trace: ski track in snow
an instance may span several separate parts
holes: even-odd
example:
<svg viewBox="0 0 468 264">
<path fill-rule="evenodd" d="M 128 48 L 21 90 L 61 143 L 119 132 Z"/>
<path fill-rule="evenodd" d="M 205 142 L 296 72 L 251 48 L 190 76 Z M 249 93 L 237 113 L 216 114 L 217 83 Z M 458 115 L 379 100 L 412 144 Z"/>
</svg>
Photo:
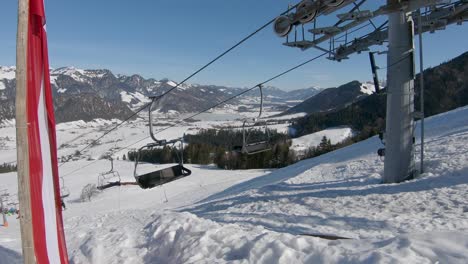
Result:
<svg viewBox="0 0 468 264">
<path fill-rule="evenodd" d="M 375 153 L 382 143 L 375 137 L 342 149 L 277 170 L 222 171 L 210 166 L 189 165 L 194 175 L 152 190 L 141 190 L 134 186 L 110 189 L 101 193 L 90 202 L 78 202 L 79 193 L 84 185 L 97 182 L 97 173 L 108 170 L 109 163 L 101 160 L 81 171 L 65 178 L 66 184 L 72 191 L 64 218 L 70 263 L 466 263 L 468 258 L 468 202 L 466 198 L 468 186 L 468 107 L 427 119 L 426 173 L 411 181 L 398 184 L 380 184 L 384 162 Z M 0 263 L 16 263 L 20 261 L 19 222 L 10 216 L 10 228 L 0 228 Z M 111 145 L 122 146 L 139 135 L 144 135 L 147 128 L 131 123 L 117 142 L 111 142 L 109 138 L 90 152 L 95 157 Z M 101 126 L 81 128 L 91 135 L 70 134 L 78 128 L 70 125 L 61 132 L 67 137 L 58 139 L 63 143 L 77 137 L 80 141 L 75 147 L 84 145 Z M 115 167 L 125 181 L 132 181 L 133 163 L 124 161 L 115 161 Z M 5 187 L 13 193 L 16 188 L 16 173 L 1 174 L 0 190 Z M 87 165 L 92 161 L 80 160 L 67 163 L 60 169 L 63 174 Z M 351 239 L 345 240 L 327 240 L 303 234 L 335 235 Z M 145 164 L 141 170 L 149 170 L 153 165 Z M 66 146 L 63 150 L 74 151 L 73 147 Z M 174 130 L 163 136 L 175 136 Z M 209 124 L 200 122 L 201 128 Z M 165 203 L 164 191 L 169 199 Z M 177 129 L 188 131 L 190 127 Z"/>
</svg>

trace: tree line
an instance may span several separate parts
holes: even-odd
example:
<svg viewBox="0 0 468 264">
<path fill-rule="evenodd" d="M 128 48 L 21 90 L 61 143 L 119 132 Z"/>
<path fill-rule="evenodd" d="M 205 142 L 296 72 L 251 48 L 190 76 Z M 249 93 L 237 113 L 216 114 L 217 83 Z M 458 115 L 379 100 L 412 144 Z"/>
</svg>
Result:
<svg viewBox="0 0 468 264">
<path fill-rule="evenodd" d="M 238 143 L 242 143 L 242 132 L 223 130 L 207 129 L 199 132 L 198 134 L 185 136 L 188 143 L 181 154 L 180 148 L 176 147 L 168 146 L 141 151 L 139 161 L 157 164 L 178 163 L 183 158 L 184 163 L 205 165 L 210 164 L 214 164 L 219 168 L 228 170 L 247 169 L 280 168 L 288 166 L 301 160 L 312 158 L 338 149 L 354 143 L 356 139 L 350 138 L 336 144 L 332 144 L 330 140 L 325 135 L 322 139 L 319 145 L 311 147 L 301 155 L 290 149 L 291 143 L 290 137 L 285 134 L 269 131 L 270 135 L 271 148 L 267 151 L 251 155 L 244 154 L 234 150 Z M 134 161 L 139 152 L 131 151 L 128 154 L 123 156 L 123 160 L 127 159 Z M 255 131 L 257 138 L 263 138 L 266 136 L 265 132 Z"/>
<path fill-rule="evenodd" d="M 10 164 L 4 163 L 2 166 L 0 163 L 0 173 L 4 173 L 17 171 L 17 165 L 15 164 Z"/>
<path fill-rule="evenodd" d="M 236 150 L 242 146 L 243 133 L 242 130 L 227 130 L 205 129 L 194 135 L 186 135 L 184 139 L 187 144 L 182 153 L 177 146 L 167 146 L 141 151 L 139 160 L 144 162 L 165 164 L 166 163 L 177 163 L 183 158 L 183 163 L 200 164 L 216 164 L 219 168 L 226 169 L 248 169 L 271 168 L 278 168 L 290 165 L 296 161 L 294 153 L 290 151 L 291 140 L 289 136 L 285 134 L 279 133 L 274 130 L 261 130 L 257 129 L 246 132 L 248 142 L 268 141 L 270 144 L 270 149 L 266 151 L 252 155 L 243 154 Z M 134 161 L 138 153 L 135 151 L 128 152 L 128 159 Z"/>
</svg>

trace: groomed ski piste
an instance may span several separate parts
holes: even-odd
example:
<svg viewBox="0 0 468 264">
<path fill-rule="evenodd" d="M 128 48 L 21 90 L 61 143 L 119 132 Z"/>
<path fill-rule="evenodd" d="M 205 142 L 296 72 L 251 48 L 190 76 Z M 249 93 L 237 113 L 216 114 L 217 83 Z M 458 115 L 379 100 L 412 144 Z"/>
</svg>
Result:
<svg viewBox="0 0 468 264">
<path fill-rule="evenodd" d="M 468 263 L 468 106 L 426 120 L 426 172 L 411 181 L 395 184 L 381 184 L 384 163 L 375 153 L 382 146 L 380 140 L 375 137 L 339 150 L 277 170 L 224 171 L 211 166 L 186 165 L 193 171 L 193 175 L 151 190 L 142 190 L 135 186 L 124 186 L 103 191 L 89 202 L 80 202 L 78 198 L 84 185 L 97 182 L 97 173 L 107 171 L 110 163 L 104 159 L 89 165 L 93 161 L 81 160 L 68 162 L 60 168 L 62 175 L 79 168 L 85 168 L 64 178 L 71 192 L 64 215 L 64 222 L 69 256 L 72 263 L 380 263 Z M 21 263 L 21 249 L 19 221 L 9 216 L 10 227 L 0 227 L 0 263 Z M 133 162 L 115 161 L 115 168 L 125 180 L 133 181 Z M 1 186 L 16 194 L 16 173 L 0 174 Z M 350 239 L 328 240 L 313 235 L 337 236 Z M 153 165 L 145 165 L 145 169 L 150 169 Z"/>
</svg>

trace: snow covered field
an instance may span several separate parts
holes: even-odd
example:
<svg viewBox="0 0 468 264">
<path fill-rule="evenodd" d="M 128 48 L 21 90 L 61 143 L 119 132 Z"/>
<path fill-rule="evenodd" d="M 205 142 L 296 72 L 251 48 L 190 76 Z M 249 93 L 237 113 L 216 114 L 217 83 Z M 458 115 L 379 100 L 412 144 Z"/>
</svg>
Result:
<svg viewBox="0 0 468 264">
<path fill-rule="evenodd" d="M 273 171 L 254 170 L 244 171 L 222 171 L 210 166 L 188 166 L 194 171 L 191 176 L 152 190 L 141 190 L 135 186 L 115 188 L 103 192 L 90 202 L 78 202 L 81 188 L 88 183 L 97 183 L 97 173 L 108 170 L 109 163 L 103 160 L 91 161 L 84 159 L 67 163 L 60 168 L 66 184 L 71 191 L 64 217 L 69 256 L 73 263 L 467 263 L 468 256 L 468 141 L 468 106 L 427 120 L 426 173 L 411 181 L 399 184 L 380 185 L 383 163 L 375 152 L 381 147 L 380 140 L 374 138 L 316 158 L 302 161 L 291 166 Z M 10 228 L 0 227 L 0 263 L 16 263 L 20 261 L 20 234 L 17 219 L 9 217 Z M 92 148 L 87 154 L 97 157 L 112 146 L 121 147 L 146 136 L 146 127 L 137 125 L 136 121 L 108 138 L 104 138 L 102 144 Z M 58 153 L 70 153 L 98 135 L 97 128 L 62 127 L 58 132 L 59 146 L 68 142 L 73 146 L 64 146 Z M 6 188 L 13 194 L 16 189 L 16 173 L 0 174 L 0 189 Z M 133 163 L 117 160 L 115 168 L 125 180 L 132 180 Z M 168 131 L 162 136 L 175 136 L 183 131 L 190 131 L 194 125 L 204 127 L 215 123 L 199 122 Z M 0 159 L 14 158 L 14 141 L 5 145 L 1 152 Z M 310 235 L 332 235 L 349 238 L 337 240 L 322 239 Z M 15 128 L 0 128 L 2 138 L 9 133 Z M 80 167 L 84 169 L 69 174 Z"/>
<path fill-rule="evenodd" d="M 331 128 L 311 134 L 297 138 L 293 138 L 291 148 L 297 152 L 301 153 L 305 151 L 311 147 L 315 147 L 319 145 L 323 137 L 326 136 L 331 142 L 331 144 L 335 144 L 339 143 L 353 135 L 352 129 L 348 127 L 339 127 L 335 128 Z"/>
</svg>

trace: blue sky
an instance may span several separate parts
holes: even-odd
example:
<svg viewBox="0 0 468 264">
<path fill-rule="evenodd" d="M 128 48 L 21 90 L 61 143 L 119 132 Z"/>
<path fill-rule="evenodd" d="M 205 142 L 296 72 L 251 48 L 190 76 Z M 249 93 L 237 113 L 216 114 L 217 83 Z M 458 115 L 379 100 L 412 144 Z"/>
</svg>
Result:
<svg viewBox="0 0 468 264">
<path fill-rule="evenodd" d="M 106 68 L 118 73 L 127 74 L 137 73 L 147 77 L 161 79 L 166 77 L 179 82 L 207 62 L 266 22 L 286 9 L 288 4 L 299 1 L 245 0 L 228 1 L 216 0 L 181 0 L 177 1 L 165 0 L 156 1 L 152 0 L 129 1 L 89 0 L 72 1 L 68 0 L 46 0 L 46 9 L 50 59 L 51 67 L 74 66 L 87 69 Z M 249 87 L 319 54 L 316 50 L 302 51 L 280 45 L 285 40 L 278 38 L 269 27 L 237 49 L 190 81 L 190 83 L 214 84 L 238 87 Z M 270 84 L 286 90 L 304 88 L 312 86 L 327 87 L 336 86 L 355 79 L 363 81 L 372 79 L 367 54 L 352 55 L 349 60 L 339 63 L 323 58 L 281 78 Z M 447 30 L 425 35 L 425 58 L 426 66 L 437 65 L 468 50 L 468 24 L 460 26 L 450 26 Z M 0 14 L 0 65 L 15 65 L 16 22 L 17 0 L 3 0 Z M 337 20 L 332 17 L 322 17 L 319 22 L 328 25 Z M 372 1 L 368 7 L 374 7 L 384 3 L 384 0 Z M 385 57 L 381 55 L 377 62 L 381 67 L 385 67 Z M 380 77 L 385 79 L 385 72 L 381 72 Z"/>
</svg>

